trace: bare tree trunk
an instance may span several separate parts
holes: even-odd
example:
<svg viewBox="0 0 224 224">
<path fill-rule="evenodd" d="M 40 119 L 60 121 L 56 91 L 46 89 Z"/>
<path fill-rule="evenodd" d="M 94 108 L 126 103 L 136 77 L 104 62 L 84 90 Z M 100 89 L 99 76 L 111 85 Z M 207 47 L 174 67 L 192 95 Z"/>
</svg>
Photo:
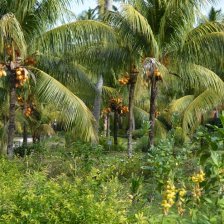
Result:
<svg viewBox="0 0 224 224">
<path fill-rule="evenodd" d="M 104 130 L 103 135 L 105 138 L 107 135 L 107 115 L 103 116 L 104 125 L 103 123 Z"/>
<path fill-rule="evenodd" d="M 132 120 L 133 124 L 132 122 L 133 128 L 132 132 L 133 130 L 134 132 L 136 127 L 135 124 L 135 117 L 133 112 L 133 119 Z"/>
<path fill-rule="evenodd" d="M 156 104 L 157 88 L 155 76 L 153 74 L 151 81 L 151 90 L 150 105 L 150 109 L 149 118 L 150 122 L 149 139 L 149 149 L 154 146 L 154 140 L 155 132 L 154 134 L 155 128 L 155 120 Z"/>
<path fill-rule="evenodd" d="M 108 113 L 107 118 L 107 128 L 106 137 L 109 137 L 110 135 L 110 116 Z"/>
<path fill-rule="evenodd" d="M 135 82 L 134 82 L 130 84 L 129 89 L 129 105 L 128 122 L 129 129 L 128 132 L 128 156 L 131 157 L 133 153 L 132 144 L 132 140 L 133 124 L 133 110 L 134 96 L 135 86 Z"/>
<path fill-rule="evenodd" d="M 11 71 L 10 78 L 10 91 L 9 89 L 10 99 L 9 118 L 8 134 L 8 138 L 7 153 L 9 158 L 12 158 L 14 153 L 13 144 L 14 137 L 15 131 L 15 112 L 16 96 L 15 79 L 15 74 L 12 72 Z"/>
<path fill-rule="evenodd" d="M 114 113 L 114 145 L 118 145 L 118 135 L 117 137 L 118 133 L 118 113 L 116 110 Z"/>
<path fill-rule="evenodd" d="M 112 10 L 113 0 L 105 0 L 105 10 L 108 11 L 108 10 L 111 11 Z"/>
<path fill-rule="evenodd" d="M 23 144 L 22 145 L 26 147 L 27 145 L 27 129 L 26 124 L 27 123 L 23 122 Z M 24 99 L 23 108 L 23 112 L 25 115 L 27 104 L 25 100 Z"/>
<path fill-rule="evenodd" d="M 95 97 L 94 104 L 93 114 L 95 118 L 96 122 L 95 127 L 96 132 L 98 133 L 99 131 L 99 122 L 101 109 L 102 97 L 103 82 L 103 78 L 102 75 L 101 75 L 96 85 L 97 93 Z"/>
<path fill-rule="evenodd" d="M 23 146 L 26 147 L 27 145 L 27 140 L 28 136 L 27 135 L 27 127 L 25 121 L 23 124 Z"/>
</svg>

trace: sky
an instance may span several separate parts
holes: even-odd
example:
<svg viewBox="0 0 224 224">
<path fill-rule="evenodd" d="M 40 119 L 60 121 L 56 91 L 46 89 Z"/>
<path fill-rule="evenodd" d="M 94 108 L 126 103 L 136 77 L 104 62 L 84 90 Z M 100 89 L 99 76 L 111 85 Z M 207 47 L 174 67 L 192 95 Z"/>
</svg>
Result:
<svg viewBox="0 0 224 224">
<path fill-rule="evenodd" d="M 72 11 L 75 12 L 76 15 L 80 14 L 83 10 L 87 10 L 87 9 L 96 7 L 96 2 L 98 1 L 94 0 L 83 0 L 84 3 L 82 5 L 81 3 L 79 4 L 73 3 L 72 6 Z M 221 8 L 224 14 L 224 0 L 219 0 L 217 4 L 218 5 L 215 5 L 216 10 Z M 207 11 L 211 8 L 209 7 L 208 7 Z"/>
</svg>

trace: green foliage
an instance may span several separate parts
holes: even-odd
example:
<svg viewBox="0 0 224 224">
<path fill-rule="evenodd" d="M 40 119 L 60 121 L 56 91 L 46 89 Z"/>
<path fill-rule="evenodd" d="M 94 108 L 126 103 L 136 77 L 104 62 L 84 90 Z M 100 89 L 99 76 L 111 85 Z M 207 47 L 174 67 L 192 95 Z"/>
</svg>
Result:
<svg viewBox="0 0 224 224">
<path fill-rule="evenodd" d="M 88 224 L 95 223 L 142 223 L 184 223 L 201 223 L 222 224 L 224 216 L 223 185 L 224 184 L 223 127 L 211 126 L 197 132 L 194 144 L 176 147 L 176 128 L 171 131 L 166 140 L 161 140 L 157 146 L 152 149 L 148 155 L 139 153 L 128 159 L 125 153 L 114 151 L 106 151 L 104 146 L 79 141 L 72 144 L 68 147 L 64 147 L 61 137 L 57 136 L 47 140 L 44 145 L 36 145 L 37 149 L 23 158 L 16 158 L 10 161 L 0 157 L 0 186 L 2 190 L 0 196 L 0 223 L 84 223 Z M 162 202 L 168 179 L 172 181 L 176 188 L 174 204 L 167 215 L 163 214 Z M 196 174 L 199 170 L 203 170 L 205 174 L 205 179 L 199 183 L 200 193 L 199 199 L 195 199 L 194 190 L 197 185 L 192 180 L 192 175 Z M 186 195 L 183 200 L 184 212 L 183 216 L 178 214 L 178 201 L 180 197 L 178 190 L 184 187 L 186 191 Z M 54 143 L 58 147 L 51 148 Z"/>
<path fill-rule="evenodd" d="M 90 174 L 83 178 L 77 178 L 72 182 L 67 179 L 67 177 L 62 175 L 57 177 L 57 179 L 47 179 L 46 172 L 23 173 L 19 171 L 16 165 L 2 159 L 1 162 L 1 189 L 5 189 L 1 193 L 0 222 L 5 223 L 89 223 L 123 223 L 126 219 L 126 213 L 125 209 L 129 204 L 127 200 L 119 200 L 118 198 L 122 189 L 116 177 L 108 178 L 107 182 L 102 183 L 95 188 L 97 180 L 95 177 L 94 170 L 89 173 Z M 13 185 L 9 183 L 13 180 Z"/>
<path fill-rule="evenodd" d="M 169 178 L 173 178 L 175 177 L 179 179 L 181 179 L 185 174 L 183 168 L 184 166 L 188 166 L 189 160 L 189 156 L 191 153 L 191 151 L 184 147 L 180 148 L 175 147 L 175 141 L 174 139 L 171 135 L 169 138 L 165 140 L 161 140 L 159 144 L 150 151 L 148 155 L 148 161 L 147 166 L 143 167 L 144 169 L 148 169 L 152 171 L 154 177 L 160 186 L 164 184 Z"/>
<path fill-rule="evenodd" d="M 149 121 L 143 120 L 141 125 L 141 129 L 134 130 L 133 133 L 133 139 L 140 138 L 147 134 L 148 134 L 148 133 L 150 126 Z"/>
<path fill-rule="evenodd" d="M 148 136 L 144 136 L 140 138 L 139 138 L 136 143 L 135 147 L 135 151 L 139 151 L 146 152 L 148 151 Z"/>
<path fill-rule="evenodd" d="M 220 119 L 223 127 L 218 127 L 214 125 L 209 125 L 203 128 L 200 128 L 196 134 L 195 140 L 201 143 L 199 149 L 195 152 L 199 159 L 200 165 L 204 168 L 206 175 L 206 180 L 202 186 L 204 190 L 204 194 L 201 201 L 200 206 L 204 209 L 205 213 L 204 214 L 196 209 L 195 211 L 194 219 L 197 220 L 202 216 L 204 220 L 208 220 L 204 223 L 222 223 L 224 218 L 223 209 L 223 200 L 224 192 L 223 188 L 224 180 L 224 156 L 223 152 L 224 146 L 224 116 L 221 114 Z"/>
<path fill-rule="evenodd" d="M 100 145 L 88 143 L 83 143 L 85 142 L 77 141 L 79 142 L 75 142 L 69 147 L 68 151 L 69 150 L 73 157 L 91 157 L 96 156 L 96 157 L 100 156 L 103 152 L 103 147 Z"/>
<path fill-rule="evenodd" d="M 124 138 L 118 137 L 118 145 L 114 145 L 113 143 L 113 139 L 110 137 L 111 138 L 101 136 L 99 140 L 99 144 L 103 146 L 104 150 L 110 152 L 108 151 L 113 151 L 122 152 L 126 151 L 127 144 L 127 140 Z"/>
<path fill-rule="evenodd" d="M 144 129 L 137 129 L 133 131 L 133 139 L 137 139 L 143 137 L 146 133 Z"/>
<path fill-rule="evenodd" d="M 31 144 L 33 145 L 22 146 L 15 148 L 14 151 L 15 155 L 21 157 L 28 156 L 32 153 L 43 153 L 45 149 L 45 146 L 42 144 Z"/>
</svg>

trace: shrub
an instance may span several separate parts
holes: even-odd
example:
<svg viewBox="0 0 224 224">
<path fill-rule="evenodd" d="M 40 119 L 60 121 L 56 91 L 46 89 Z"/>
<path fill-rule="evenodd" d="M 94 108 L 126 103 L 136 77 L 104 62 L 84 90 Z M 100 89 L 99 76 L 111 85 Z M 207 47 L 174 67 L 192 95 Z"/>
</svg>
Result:
<svg viewBox="0 0 224 224">
<path fill-rule="evenodd" d="M 118 145 L 114 145 L 113 143 L 113 139 L 111 137 L 109 138 L 102 136 L 101 136 L 99 140 L 99 144 L 103 146 L 104 150 L 109 152 L 110 151 L 116 151 L 121 152 L 126 150 L 127 148 L 127 140 L 124 138 L 120 138 L 119 136 L 118 141 Z"/>
<path fill-rule="evenodd" d="M 139 151 L 146 152 L 148 151 L 148 136 L 143 136 L 142 138 L 138 139 L 135 147 L 135 151 Z"/>
<path fill-rule="evenodd" d="M 32 153 L 42 153 L 46 150 L 43 144 L 39 143 L 35 144 L 25 146 L 21 146 L 14 149 L 14 151 L 15 155 L 21 157 L 28 156 Z"/>
<path fill-rule="evenodd" d="M 126 210 L 130 204 L 129 198 L 122 197 L 122 190 L 123 188 L 116 177 L 107 178 L 107 181 L 103 181 L 99 183 L 94 171 L 93 169 L 86 177 L 80 178 L 76 178 L 72 181 L 63 175 L 59 176 L 55 179 L 48 179 L 46 172 L 21 173 L 15 165 L 5 160 L 1 160 L 1 165 L 0 188 L 2 189 L 0 199 L 1 204 L 0 211 L 0 223 L 71 223 L 78 224 L 83 223 L 87 224 L 98 223 L 112 223 L 125 223 L 127 220 Z"/>
</svg>

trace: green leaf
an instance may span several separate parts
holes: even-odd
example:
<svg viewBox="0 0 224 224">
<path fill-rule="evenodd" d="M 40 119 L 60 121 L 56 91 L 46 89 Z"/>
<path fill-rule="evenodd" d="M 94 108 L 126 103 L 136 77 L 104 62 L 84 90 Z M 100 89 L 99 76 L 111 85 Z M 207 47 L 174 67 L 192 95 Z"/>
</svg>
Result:
<svg viewBox="0 0 224 224">
<path fill-rule="evenodd" d="M 217 166 L 221 165 L 219 163 L 219 157 L 218 153 L 217 153 L 213 151 L 211 151 L 211 158 L 213 162 L 216 166 Z"/>
</svg>

